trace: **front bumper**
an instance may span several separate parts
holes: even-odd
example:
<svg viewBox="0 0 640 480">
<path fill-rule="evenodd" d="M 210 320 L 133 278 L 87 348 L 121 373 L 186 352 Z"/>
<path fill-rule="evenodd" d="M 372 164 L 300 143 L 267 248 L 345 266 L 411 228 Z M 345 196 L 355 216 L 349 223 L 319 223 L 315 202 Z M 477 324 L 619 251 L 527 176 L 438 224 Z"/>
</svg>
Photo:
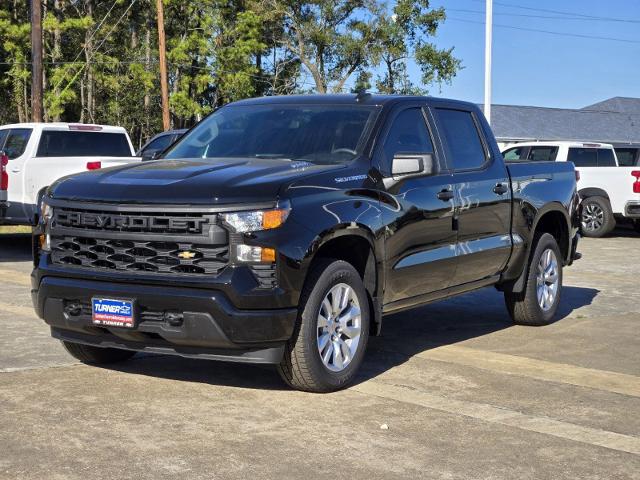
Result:
<svg viewBox="0 0 640 480">
<path fill-rule="evenodd" d="M 629 201 L 625 206 L 625 217 L 629 218 L 638 219 L 640 218 L 640 202 L 633 201 Z"/>
<path fill-rule="evenodd" d="M 110 347 L 178 355 L 182 356 L 254 363 L 278 363 L 282 357 L 285 342 L 291 337 L 297 316 L 297 308 L 286 308 L 263 310 L 241 310 L 234 307 L 225 294 L 219 291 L 193 288 L 116 283 L 34 275 L 32 297 L 36 312 L 50 326 L 54 338 L 101 347 Z M 135 300 L 137 323 L 134 329 L 113 328 L 93 325 L 91 321 L 91 298 L 95 296 L 110 298 L 127 298 Z"/>
</svg>

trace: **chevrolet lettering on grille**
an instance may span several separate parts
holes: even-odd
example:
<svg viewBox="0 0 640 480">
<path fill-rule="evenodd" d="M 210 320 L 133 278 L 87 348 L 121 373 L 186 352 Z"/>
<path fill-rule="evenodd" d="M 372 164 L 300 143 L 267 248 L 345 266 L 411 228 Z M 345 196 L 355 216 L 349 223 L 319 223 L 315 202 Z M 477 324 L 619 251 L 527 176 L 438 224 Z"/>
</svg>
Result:
<svg viewBox="0 0 640 480">
<path fill-rule="evenodd" d="M 187 217 L 146 216 L 81 212 L 71 212 L 59 211 L 55 213 L 55 221 L 58 226 L 122 231 L 130 230 L 141 231 L 165 231 L 169 230 L 173 231 L 193 233 L 202 233 L 204 225 L 209 224 L 209 218 Z"/>
</svg>

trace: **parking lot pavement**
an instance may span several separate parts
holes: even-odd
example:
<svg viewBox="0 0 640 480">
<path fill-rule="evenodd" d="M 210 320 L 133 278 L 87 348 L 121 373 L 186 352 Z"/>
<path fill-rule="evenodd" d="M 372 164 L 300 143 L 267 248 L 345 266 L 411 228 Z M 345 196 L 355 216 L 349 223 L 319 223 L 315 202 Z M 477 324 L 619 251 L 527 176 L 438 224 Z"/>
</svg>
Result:
<svg viewBox="0 0 640 480">
<path fill-rule="evenodd" d="M 48 334 L 48 329 L 32 314 L 29 292 L 29 238 L 17 236 L 0 236 L 0 478 L 14 479 L 111 478 L 336 478 L 551 479 L 640 479 L 640 297 L 637 255 L 640 238 L 627 231 L 619 231 L 611 238 L 581 241 L 582 260 L 566 271 L 561 319 L 546 328 L 511 326 L 500 294 L 491 288 L 384 318 L 384 336 L 372 339 L 360 380 L 348 390 L 322 396 L 287 390 L 271 368 L 191 360 L 149 354 L 109 369 L 76 364 Z"/>
</svg>

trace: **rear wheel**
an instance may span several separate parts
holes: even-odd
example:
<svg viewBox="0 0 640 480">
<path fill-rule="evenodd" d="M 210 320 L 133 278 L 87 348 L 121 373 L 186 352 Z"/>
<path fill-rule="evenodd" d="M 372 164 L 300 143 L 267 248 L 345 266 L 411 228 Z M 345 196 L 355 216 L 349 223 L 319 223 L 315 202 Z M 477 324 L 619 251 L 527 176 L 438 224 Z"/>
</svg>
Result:
<svg viewBox="0 0 640 480">
<path fill-rule="evenodd" d="M 103 348 L 63 341 L 62 341 L 64 348 L 74 357 L 84 363 L 93 364 L 109 364 L 127 360 L 134 356 L 137 352 L 133 351 L 110 348 Z"/>
<path fill-rule="evenodd" d="M 505 301 L 509 312 L 515 324 L 537 326 L 550 324 L 555 316 L 560 301 L 562 286 L 562 257 L 556 241 L 552 235 L 545 233 L 538 237 L 534 252 L 531 256 L 525 288 L 522 293 L 505 292 Z"/>
<path fill-rule="evenodd" d="M 582 203 L 582 215 L 581 220 L 582 232 L 584 236 L 589 237 L 599 238 L 609 233 L 615 228 L 616 222 L 609 201 L 603 197 L 594 196 L 586 198 Z"/>
<path fill-rule="evenodd" d="M 640 233 L 640 220 L 635 220 L 633 224 L 634 228 L 634 230 L 638 233 Z"/>
<path fill-rule="evenodd" d="M 312 271 L 306 283 L 300 303 L 300 311 L 295 331 L 285 350 L 285 354 L 278 370 L 285 382 L 296 389 L 313 392 L 328 392 L 337 390 L 346 386 L 353 380 L 363 360 L 369 333 L 369 306 L 367 294 L 360 276 L 353 266 L 342 260 L 322 260 Z"/>
</svg>

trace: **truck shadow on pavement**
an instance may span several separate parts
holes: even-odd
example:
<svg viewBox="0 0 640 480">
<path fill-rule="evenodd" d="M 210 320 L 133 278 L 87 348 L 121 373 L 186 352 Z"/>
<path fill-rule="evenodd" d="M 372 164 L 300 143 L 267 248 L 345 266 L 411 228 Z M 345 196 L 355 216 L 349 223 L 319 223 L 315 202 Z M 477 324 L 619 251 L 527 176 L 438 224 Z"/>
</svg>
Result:
<svg viewBox="0 0 640 480">
<path fill-rule="evenodd" d="M 16 262 L 29 261 L 32 259 L 31 246 L 31 234 L 0 234 L 0 262 Z"/>
<path fill-rule="evenodd" d="M 459 297 L 428 305 L 412 310 L 388 316 L 383 319 L 383 336 L 370 338 L 367 355 L 357 378 L 357 383 L 366 381 L 402 364 L 417 354 L 435 348 L 489 335 L 513 327 L 500 293 L 490 287 Z M 251 389 L 288 390 L 273 367 L 188 359 L 162 355 L 140 354 L 131 361 L 110 366 L 112 370 L 174 380 Z M 556 322 L 560 322 L 577 309 L 589 305 L 600 292 L 595 289 L 569 286 L 563 288 L 563 297 Z"/>
</svg>

